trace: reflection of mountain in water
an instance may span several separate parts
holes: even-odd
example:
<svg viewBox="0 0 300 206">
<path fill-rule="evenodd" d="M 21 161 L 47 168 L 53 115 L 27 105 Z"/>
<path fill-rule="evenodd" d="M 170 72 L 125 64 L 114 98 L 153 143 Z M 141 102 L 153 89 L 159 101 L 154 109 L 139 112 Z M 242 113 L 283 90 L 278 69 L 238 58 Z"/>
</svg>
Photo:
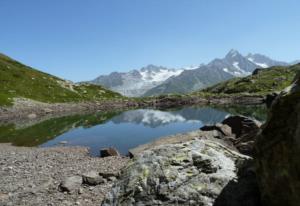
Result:
<svg viewBox="0 0 300 206">
<path fill-rule="evenodd" d="M 135 110 L 124 112 L 120 114 L 120 111 L 110 112 L 102 112 L 94 114 L 77 115 L 55 118 L 46 120 L 33 125 L 25 124 L 30 126 L 16 128 L 14 124 L 6 125 L 0 125 L 0 143 L 9 142 L 13 143 L 14 145 L 25 146 L 36 146 L 44 143 L 75 128 L 83 127 L 84 128 L 88 128 L 107 123 L 110 121 L 116 124 L 129 123 L 138 124 L 153 128 L 174 123 L 184 123 L 195 122 L 201 126 L 201 124 L 213 124 L 217 122 L 221 122 L 227 115 L 231 114 L 236 115 L 240 114 L 258 119 L 263 122 L 266 118 L 266 107 L 245 107 L 240 106 L 238 107 L 221 107 L 217 108 L 205 107 L 190 107 L 165 111 L 146 109 Z"/>
<path fill-rule="evenodd" d="M 162 111 L 147 109 L 142 109 L 125 112 L 120 115 L 113 118 L 112 121 L 117 124 L 124 123 L 124 122 L 140 124 L 154 128 L 159 126 L 166 125 L 171 123 L 190 122 L 201 122 L 204 124 L 210 124 L 220 122 L 225 118 L 228 113 L 211 108 L 206 107 L 200 108 L 194 108 L 190 107 L 188 108 L 184 108 L 180 110 L 174 111 Z"/>
</svg>

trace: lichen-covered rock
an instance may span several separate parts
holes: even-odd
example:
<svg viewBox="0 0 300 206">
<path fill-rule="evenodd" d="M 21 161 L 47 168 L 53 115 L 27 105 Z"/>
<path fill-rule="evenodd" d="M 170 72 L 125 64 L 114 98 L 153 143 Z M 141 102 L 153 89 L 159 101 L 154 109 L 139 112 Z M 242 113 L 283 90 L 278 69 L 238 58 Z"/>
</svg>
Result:
<svg viewBox="0 0 300 206">
<path fill-rule="evenodd" d="M 156 147 L 141 154 L 129 164 L 123 172 L 111 191 L 107 195 L 105 200 L 103 201 L 102 206 L 114 206 L 151 205 L 191 205 L 212 206 L 215 202 L 222 206 L 246 205 L 241 201 L 236 200 L 243 200 L 254 203 L 252 204 L 246 204 L 250 206 L 259 205 L 256 201 L 247 201 L 245 200 L 252 198 L 251 194 L 247 193 L 248 197 L 243 195 L 244 190 L 239 189 L 237 170 L 237 164 L 239 165 L 252 158 L 240 154 L 230 149 L 225 145 L 211 139 L 198 139 L 183 143 L 163 145 Z M 226 192 L 229 184 L 231 192 Z"/>
<path fill-rule="evenodd" d="M 300 126 L 300 80 L 299 76 L 298 76 L 294 84 L 279 95 L 279 96 L 272 105 L 267 122 L 263 127 L 262 133 L 258 136 L 256 144 L 256 151 L 257 173 L 259 180 L 262 195 L 265 205 L 276 206 L 286 205 L 293 206 L 298 206 L 300 203 Z"/>
</svg>

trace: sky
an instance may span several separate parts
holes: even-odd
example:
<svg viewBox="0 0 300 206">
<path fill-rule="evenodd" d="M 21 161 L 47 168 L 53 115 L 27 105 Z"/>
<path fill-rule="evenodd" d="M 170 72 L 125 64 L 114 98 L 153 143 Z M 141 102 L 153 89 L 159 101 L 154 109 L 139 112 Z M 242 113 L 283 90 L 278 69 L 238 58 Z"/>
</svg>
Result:
<svg viewBox="0 0 300 206">
<path fill-rule="evenodd" d="M 299 12 L 300 0 L 53 0 L 49 1 L 35 0 L 0 0 L 0 52 L 40 70 L 75 82 L 93 79 L 102 74 L 107 74 L 114 71 L 127 71 L 140 68 L 149 64 L 160 65 L 173 68 L 177 68 L 205 63 L 217 57 L 222 57 L 232 48 L 236 49 L 243 54 L 251 53 L 261 53 L 277 60 L 289 61 L 300 59 L 300 16 Z"/>
</svg>

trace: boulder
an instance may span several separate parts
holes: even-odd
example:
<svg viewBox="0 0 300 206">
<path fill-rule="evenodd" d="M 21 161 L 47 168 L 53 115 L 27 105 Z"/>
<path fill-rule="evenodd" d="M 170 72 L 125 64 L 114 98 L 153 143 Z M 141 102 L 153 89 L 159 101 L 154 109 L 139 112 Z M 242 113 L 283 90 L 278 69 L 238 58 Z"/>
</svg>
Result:
<svg viewBox="0 0 300 206">
<path fill-rule="evenodd" d="M 227 126 L 229 125 L 223 124 L 218 123 L 214 125 L 206 125 L 201 128 L 199 128 L 203 131 L 210 131 L 215 130 L 221 133 L 222 135 L 227 136 L 231 136 L 232 134 L 232 132 L 231 127 Z"/>
<path fill-rule="evenodd" d="M 257 174 L 262 195 L 262 199 L 266 206 L 279 206 L 283 205 L 296 206 L 300 205 L 300 123 L 300 77 L 298 76 L 294 84 L 286 89 L 278 97 L 273 104 L 267 120 L 262 129 L 262 131 L 258 137 L 255 146 L 256 156 Z"/>
<path fill-rule="evenodd" d="M 119 152 L 114 148 L 104 148 L 100 150 L 100 155 L 101 157 L 116 156 L 120 156 Z"/>
<path fill-rule="evenodd" d="M 95 171 L 91 171 L 89 172 L 88 172 L 82 175 L 83 182 L 84 184 L 93 185 L 97 185 L 103 183 L 105 183 L 105 179 L 103 179 L 103 177 L 99 175 L 99 173 Z"/>
<path fill-rule="evenodd" d="M 237 139 L 238 138 L 239 138 L 249 134 L 250 133 L 259 131 L 259 129 L 261 125 L 261 123 L 255 120 L 251 119 L 247 117 L 241 116 L 231 116 L 223 120 L 222 124 L 228 125 L 231 129 L 233 134 L 235 134 Z"/>
<path fill-rule="evenodd" d="M 257 191 L 253 197 L 254 193 L 241 189 L 236 180 L 240 178 L 237 173 L 238 169 L 236 163 L 241 163 L 252 158 L 243 155 L 231 150 L 214 139 L 198 139 L 182 143 L 161 145 L 146 151 L 141 154 L 130 163 L 122 173 L 119 179 L 107 195 L 102 203 L 102 206 L 111 206 L 156 205 L 195 205 L 210 206 L 214 205 L 218 198 L 221 200 L 219 205 L 226 206 L 246 206 L 243 202 L 253 202 L 253 204 L 247 204 L 247 206 L 254 206 L 260 205 L 257 201 Z M 230 187 L 230 192 L 226 192 L 228 185 L 233 185 L 236 187 Z M 253 188 L 252 184 L 248 184 L 249 188 Z M 243 179 L 245 182 L 249 183 L 247 179 Z"/>
<path fill-rule="evenodd" d="M 66 178 L 60 183 L 59 188 L 61 191 L 65 191 L 70 192 L 78 191 L 78 190 L 80 187 L 82 183 L 82 177 L 80 176 L 71 176 Z"/>
<path fill-rule="evenodd" d="M 232 133 L 234 134 L 236 138 L 233 142 L 233 143 L 239 151 L 243 154 L 252 156 L 253 154 L 254 140 L 255 142 L 256 137 L 260 130 L 261 123 L 255 120 L 242 116 L 230 116 L 222 122 L 223 124 L 227 125 L 232 129 Z"/>
</svg>

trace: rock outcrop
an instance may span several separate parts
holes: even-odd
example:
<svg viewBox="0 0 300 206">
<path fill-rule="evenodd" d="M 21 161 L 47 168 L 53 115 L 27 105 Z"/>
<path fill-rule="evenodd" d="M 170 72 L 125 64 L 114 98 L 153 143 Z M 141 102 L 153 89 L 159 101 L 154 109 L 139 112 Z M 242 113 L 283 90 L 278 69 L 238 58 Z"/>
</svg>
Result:
<svg viewBox="0 0 300 206">
<path fill-rule="evenodd" d="M 233 143 L 238 150 L 243 154 L 252 156 L 253 152 L 254 142 L 259 131 L 261 124 L 261 123 L 255 120 L 242 116 L 231 116 L 223 121 L 222 123 L 231 127 L 232 131 L 236 138 L 233 141 Z"/>
<path fill-rule="evenodd" d="M 242 116 L 231 116 L 227 118 L 221 123 L 218 123 L 214 125 L 210 125 L 202 127 L 201 130 L 204 131 L 214 131 L 214 137 L 217 138 L 222 139 L 228 143 L 229 143 L 235 146 L 240 153 L 251 156 L 253 155 L 253 152 L 254 142 L 259 131 L 259 129 L 261 125 L 261 123 L 255 120 Z"/>
<path fill-rule="evenodd" d="M 245 205 L 249 206 L 260 205 L 255 182 L 255 174 L 254 179 L 249 176 L 250 172 L 253 178 L 253 173 L 249 170 L 246 172 L 240 172 L 238 168 L 252 159 L 232 150 L 224 143 L 220 140 L 213 138 L 206 138 L 204 137 L 183 143 L 161 145 L 149 150 L 145 151 L 132 161 L 123 172 L 119 179 L 110 192 L 106 195 L 106 199 L 102 202 L 102 206 L 114 206 L 151 205 L 175 205 L 230 206 L 241 206 Z"/>
<path fill-rule="evenodd" d="M 268 206 L 279 206 L 283 205 L 296 206 L 300 205 L 300 123 L 300 79 L 298 75 L 294 84 L 281 93 L 272 105 L 267 122 L 263 127 L 262 133 L 258 136 L 255 148 L 256 148 L 256 153 L 257 173 L 264 203 Z"/>
</svg>

